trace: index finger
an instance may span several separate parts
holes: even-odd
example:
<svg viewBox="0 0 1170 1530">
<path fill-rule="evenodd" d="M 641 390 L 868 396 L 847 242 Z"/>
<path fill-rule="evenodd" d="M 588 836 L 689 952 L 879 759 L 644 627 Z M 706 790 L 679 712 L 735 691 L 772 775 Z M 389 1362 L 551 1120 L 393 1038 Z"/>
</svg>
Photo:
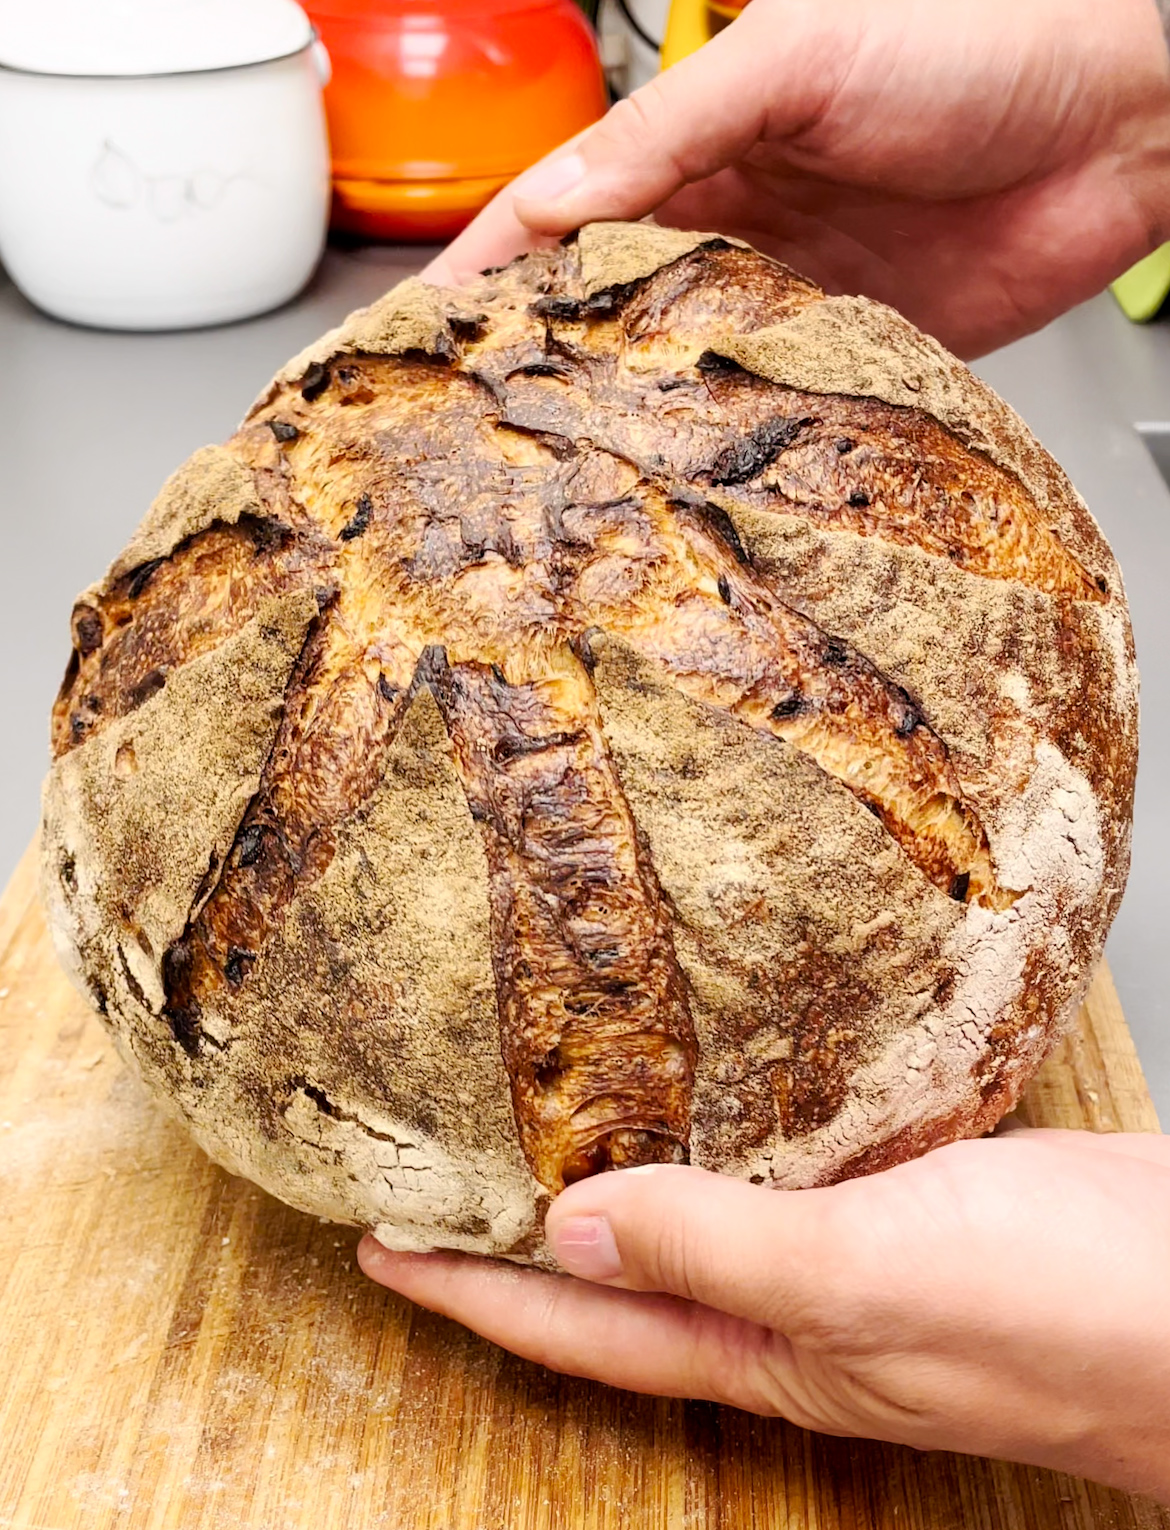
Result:
<svg viewBox="0 0 1170 1530">
<path fill-rule="evenodd" d="M 427 1308 L 451 1318 L 514 1353 L 556 1371 L 654 1395 L 703 1398 L 767 1413 L 792 1414 L 798 1406 L 784 1384 L 789 1362 L 788 1342 L 755 1324 L 668 1295 L 635 1293 L 473 1256 L 449 1253 L 407 1254 L 391 1252 L 367 1234 L 358 1246 L 358 1263 L 368 1277 Z"/>
</svg>

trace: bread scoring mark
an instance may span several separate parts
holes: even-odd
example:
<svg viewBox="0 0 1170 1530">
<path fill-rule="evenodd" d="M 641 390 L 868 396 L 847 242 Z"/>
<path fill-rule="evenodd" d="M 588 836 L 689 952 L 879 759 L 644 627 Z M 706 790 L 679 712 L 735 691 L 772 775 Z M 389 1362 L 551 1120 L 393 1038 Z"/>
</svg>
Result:
<svg viewBox="0 0 1170 1530">
<path fill-rule="evenodd" d="M 537 1179 L 552 1194 L 586 1175 L 642 1162 L 686 1162 L 696 1046 L 684 981 L 671 945 L 670 918 L 606 750 L 589 675 L 567 647 L 515 655 L 508 676 L 500 665 L 450 664 L 434 650 L 427 675 L 451 733 L 472 814 L 481 824 L 489 867 L 493 946 L 503 1050 L 522 1147 Z"/>
<path fill-rule="evenodd" d="M 652 273 L 648 278 L 596 296 L 609 296 L 608 313 L 619 318 L 621 346 L 637 369 L 675 371 L 693 364 L 700 354 L 726 334 L 751 331 L 765 314 L 771 324 L 819 300 L 822 294 L 816 286 L 780 263 L 761 258 L 756 252 L 717 241 L 707 243 Z"/>
<path fill-rule="evenodd" d="M 299 889 L 320 876 L 332 860 L 337 827 L 358 812 L 381 779 L 382 759 L 404 715 L 413 663 L 399 653 L 399 667 L 387 687 L 384 667 L 394 656 L 380 651 L 373 666 L 369 649 L 361 647 L 345 602 L 339 597 L 312 627 L 287 688 L 285 709 L 257 791 L 247 809 L 213 887 L 181 937 L 163 956 L 164 1013 L 180 1046 L 194 1056 L 208 1035 L 202 1020 L 206 1010 L 225 1011 Z"/>
<path fill-rule="evenodd" d="M 593 625 L 622 633 L 668 668 L 679 687 L 802 749 L 864 801 L 924 872 L 953 894 L 994 903 L 1012 895 L 996 885 L 983 835 L 964 806 L 942 748 L 909 698 L 849 647 L 782 605 L 753 574 L 726 512 L 683 485 L 670 503 L 628 461 L 498 417 L 495 391 L 441 363 L 350 359 L 344 368 L 348 403 L 326 417 L 319 401 L 278 395 L 272 406 L 297 426 L 280 454 L 295 509 L 336 549 L 326 577 L 337 594 L 292 687 L 280 738 L 213 894 L 164 962 L 169 1014 L 181 1045 L 198 1048 L 202 1008 L 228 1006 L 297 889 L 329 865 L 333 825 L 354 814 L 376 782 L 376 764 L 412 685 L 424 678 L 444 700 L 471 806 L 490 846 L 502 1037 L 523 1148 L 547 1189 L 611 1164 L 685 1155 L 693 1049 L 683 983 L 669 947 L 669 922 L 649 869 L 638 865 L 636 832 L 606 758 L 584 669 L 573 659 L 574 684 L 560 683 L 560 727 L 515 728 L 491 695 L 523 693 L 500 679 L 519 654 L 539 652 L 559 630 L 566 644 Z M 631 864 L 605 873 L 595 949 L 585 955 L 563 937 L 571 869 L 585 842 L 571 824 L 574 807 L 608 829 L 594 838 Z M 490 790 L 547 772 L 539 815 L 502 818 Z M 559 824 L 560 881 L 539 883 L 556 859 L 539 837 Z M 558 938 L 562 948 L 556 979 L 526 990 L 523 974 L 547 973 Z M 371 666 L 369 645 L 397 630 L 392 655 Z M 621 954 L 662 968 L 622 974 Z M 623 943 L 620 923 L 641 900 L 642 910 Z M 455 662 L 433 667 L 438 642 L 451 649 Z"/>
<path fill-rule="evenodd" d="M 608 744 L 674 915 L 675 949 L 691 983 L 691 1010 L 700 1044 L 692 1117 L 691 1161 L 708 1168 L 746 1162 L 781 1139 L 788 1144 L 827 1125 L 848 1098 L 855 1069 L 913 1014 L 946 971 L 938 956 L 946 933 L 966 923 L 966 912 L 920 882 L 876 820 L 825 794 L 817 767 L 797 751 L 782 749 L 726 712 L 685 697 L 660 666 L 638 656 L 624 640 L 598 634 L 590 643 Z"/>
<path fill-rule="evenodd" d="M 73 619 L 74 655 L 52 714 L 51 737 L 54 758 L 59 758 L 113 720 L 139 708 L 162 688 L 170 670 L 216 648 L 250 621 L 263 601 L 328 577 L 324 544 L 295 534 L 271 520 L 245 515 L 234 526 L 214 525 L 179 544 L 167 558 L 156 558 L 119 578 L 111 588 L 75 607 Z"/>
<path fill-rule="evenodd" d="M 599 969 L 564 939 L 569 871 L 583 856 L 577 828 L 557 843 L 561 864 L 539 840 L 573 809 L 629 818 L 617 785 L 583 763 L 600 738 L 584 673 L 575 658 L 542 722 L 517 726 L 514 711 L 534 704 L 520 665 L 550 651 L 565 657 L 616 606 L 650 626 L 657 617 L 642 604 L 643 566 L 674 565 L 681 584 L 745 622 L 758 602 L 799 630 L 803 641 L 788 653 L 790 678 L 767 694 L 767 716 L 749 720 L 803 749 L 872 805 L 899 845 L 948 892 L 966 875 L 965 897 L 1011 897 L 995 884 L 982 831 L 970 825 L 942 747 L 906 693 L 878 676 L 853 649 L 786 609 L 755 579 L 726 510 L 681 483 L 669 505 L 630 461 L 535 423 L 500 418 L 498 388 L 433 361 L 352 359 L 346 361 L 353 403 L 323 422 L 281 397 L 272 406 L 298 421 L 298 439 L 285 450 L 298 501 L 339 542 L 345 506 L 368 502 L 373 510 L 347 558 L 361 560 L 345 579 L 375 593 L 424 658 L 417 675 L 442 698 L 473 815 L 481 825 L 489 855 L 501 1036 L 524 1153 L 546 1189 L 617 1163 L 685 1153 L 690 1085 L 678 1037 L 690 1030 L 681 978 L 657 991 L 657 1003 L 678 1008 L 677 1036 L 643 1033 L 646 975 L 599 1002 Z M 596 919 L 598 952 L 615 960 L 623 948 L 617 907 L 638 893 L 628 874 Z M 630 952 L 667 951 L 667 974 L 674 968 L 667 924 L 639 932 Z M 531 777 L 542 783 L 539 815 L 512 806 L 507 793 Z M 864 750 L 895 748 L 892 781 L 857 781 L 872 770 Z M 766 692 L 733 698 L 698 687 L 700 697 L 745 716 Z M 730 646 L 715 665 L 733 685 L 744 657 Z M 532 377 L 531 351 L 512 348 L 508 375 Z M 908 759 L 920 767 L 903 802 L 895 778 Z M 836 729 L 845 734 L 839 759 L 821 745 Z M 871 738 L 851 736 L 859 709 L 871 723 Z M 638 1076 L 637 1091 L 618 1088 L 623 1066 Z M 659 893 L 645 894 L 655 919 L 664 920 Z M 828 1035 L 819 1054 L 845 1043 Z M 569 807 L 557 813 L 558 792 L 568 793 Z M 558 867 L 559 883 L 540 881 Z"/>
<path fill-rule="evenodd" d="M 973 574 L 1019 583 L 1062 598 L 1097 602 L 1109 595 L 1048 527 L 1021 483 L 926 414 L 874 400 L 802 394 L 776 398 L 777 387 L 735 370 L 716 374 L 710 381 L 712 397 L 746 436 L 737 436 L 696 477 L 731 504 L 807 516 L 812 522 L 923 550 Z M 792 425 L 791 438 L 755 471 L 729 477 L 720 465 L 760 429 L 778 429 L 771 411 L 780 408 Z"/>
<path fill-rule="evenodd" d="M 714 536 L 704 521 L 645 485 L 639 498 L 621 506 L 577 507 L 571 523 L 590 549 L 571 594 L 597 627 L 624 638 L 638 652 L 664 667 L 684 694 L 722 709 L 801 750 L 868 807 L 923 873 L 957 900 L 1006 909 L 1019 895 L 996 880 L 986 834 L 964 798 L 945 747 L 906 692 L 887 679 L 854 648 L 784 604 Z"/>
<path fill-rule="evenodd" d="M 784 320 L 814 306 L 823 295 L 797 275 L 751 251 L 708 244 L 613 296 L 604 323 L 582 306 L 573 312 L 559 302 L 524 308 L 515 273 L 500 298 L 512 304 L 462 362 L 490 382 L 505 402 L 510 419 L 602 445 L 635 461 L 645 473 L 726 495 L 728 502 L 772 509 L 925 551 L 984 577 L 1010 580 L 1066 598 L 1100 601 L 1109 594 L 1063 544 L 1022 482 L 921 409 L 850 395 L 821 394 L 785 387 L 750 372 L 710 347 Z M 540 372 L 541 358 L 556 365 L 556 385 Z"/>
</svg>

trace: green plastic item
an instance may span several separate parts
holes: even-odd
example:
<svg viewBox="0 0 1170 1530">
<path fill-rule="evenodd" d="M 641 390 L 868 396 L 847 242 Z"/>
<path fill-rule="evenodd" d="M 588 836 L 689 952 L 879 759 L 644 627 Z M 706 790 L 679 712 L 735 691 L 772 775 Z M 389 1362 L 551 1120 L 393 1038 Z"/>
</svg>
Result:
<svg viewBox="0 0 1170 1530">
<path fill-rule="evenodd" d="M 1138 263 L 1114 282 L 1111 290 L 1124 313 L 1134 322 L 1144 323 L 1155 317 L 1170 294 L 1170 244 L 1165 244 Z"/>
</svg>

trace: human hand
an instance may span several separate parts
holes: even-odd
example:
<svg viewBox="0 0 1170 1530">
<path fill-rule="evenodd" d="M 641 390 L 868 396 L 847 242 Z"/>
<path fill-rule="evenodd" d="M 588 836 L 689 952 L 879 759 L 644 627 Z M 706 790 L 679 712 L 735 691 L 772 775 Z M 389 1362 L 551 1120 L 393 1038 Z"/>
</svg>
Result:
<svg viewBox="0 0 1170 1530">
<path fill-rule="evenodd" d="M 836 292 L 859 292 L 892 304 L 963 357 L 979 354 L 1031 331 L 1095 292 L 1170 235 L 1170 61 L 1153 0 L 889 0 L 756 0 L 713 42 L 614 107 L 605 118 L 508 187 L 423 275 L 450 286 L 590 220 L 656 217 L 659 222 L 738 235 Z"/>
<path fill-rule="evenodd" d="M 465 1256 L 396 1254 L 366 1236 L 357 1256 L 370 1277 L 547 1367 L 637 1391 L 716 1400 L 823 1432 L 1013 1459 L 1089 1476 L 1108 1484 L 1170 1498 L 1170 1138 L 1016 1129 L 991 1139 L 960 1142 L 885 1172 L 824 1189 L 782 1192 L 691 1168 L 658 1165 L 599 1175 L 567 1188 L 549 1210 L 546 1235 L 559 1261 L 576 1279 Z"/>
</svg>

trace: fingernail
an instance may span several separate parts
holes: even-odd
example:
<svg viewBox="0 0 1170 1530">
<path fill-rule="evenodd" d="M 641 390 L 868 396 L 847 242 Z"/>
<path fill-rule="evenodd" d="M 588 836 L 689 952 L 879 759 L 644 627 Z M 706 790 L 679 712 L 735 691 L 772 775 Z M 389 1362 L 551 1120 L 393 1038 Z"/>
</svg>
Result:
<svg viewBox="0 0 1170 1530">
<path fill-rule="evenodd" d="M 600 1216 L 588 1216 L 567 1219 L 553 1235 L 553 1251 L 559 1263 L 566 1272 L 585 1279 L 598 1280 L 609 1279 L 621 1274 L 622 1264 L 613 1233 L 607 1218 Z"/>
<path fill-rule="evenodd" d="M 448 287 L 456 285 L 456 278 L 454 270 L 444 256 L 437 257 L 419 272 L 419 279 L 423 282 L 433 286 Z"/>
<path fill-rule="evenodd" d="M 464 270 L 452 266 L 445 256 L 439 256 L 419 273 L 419 279 L 429 285 L 446 288 L 460 288 L 473 284 L 482 273 L 474 270 Z"/>
<path fill-rule="evenodd" d="M 392 1260 L 395 1256 L 371 1234 L 367 1233 L 360 1239 L 356 1252 L 359 1263 L 365 1268 Z"/>
<path fill-rule="evenodd" d="M 556 200 L 576 187 L 584 178 L 587 172 L 586 162 L 580 154 L 571 154 L 539 165 L 520 177 L 514 188 L 515 195 L 526 200 L 543 201 Z"/>
</svg>

